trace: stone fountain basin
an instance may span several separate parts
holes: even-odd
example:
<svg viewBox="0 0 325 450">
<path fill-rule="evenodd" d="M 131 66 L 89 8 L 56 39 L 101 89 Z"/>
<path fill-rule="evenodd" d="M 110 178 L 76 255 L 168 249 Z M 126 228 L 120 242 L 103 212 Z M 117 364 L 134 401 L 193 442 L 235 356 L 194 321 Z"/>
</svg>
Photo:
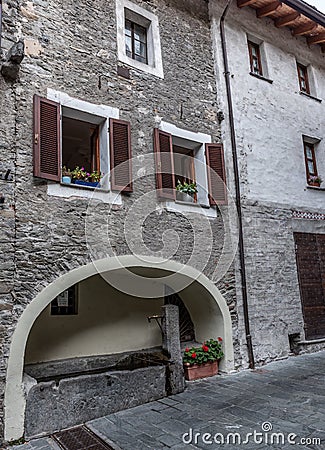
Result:
<svg viewBox="0 0 325 450">
<path fill-rule="evenodd" d="M 25 366 L 25 385 L 27 400 L 25 415 L 25 437 L 29 438 L 43 434 L 47 434 L 91 420 L 99 417 L 161 398 L 167 396 L 166 385 L 166 376 L 168 361 L 160 351 L 150 349 L 146 351 L 125 353 L 121 354 L 69 359 Z"/>
</svg>

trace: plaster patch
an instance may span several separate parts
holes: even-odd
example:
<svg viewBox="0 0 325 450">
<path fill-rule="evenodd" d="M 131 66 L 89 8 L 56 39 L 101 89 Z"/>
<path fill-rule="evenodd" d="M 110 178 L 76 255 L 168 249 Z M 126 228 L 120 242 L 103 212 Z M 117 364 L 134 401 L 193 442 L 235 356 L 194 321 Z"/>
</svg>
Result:
<svg viewBox="0 0 325 450">
<path fill-rule="evenodd" d="M 35 13 L 34 6 L 33 2 L 26 2 L 26 5 L 21 7 L 21 12 L 23 16 L 29 19 L 33 20 L 37 20 L 38 18 L 37 14 Z"/>
<path fill-rule="evenodd" d="M 25 55 L 28 56 L 35 57 L 39 57 L 44 50 L 40 43 L 36 40 L 30 39 L 26 39 L 24 40 L 25 50 Z"/>
</svg>

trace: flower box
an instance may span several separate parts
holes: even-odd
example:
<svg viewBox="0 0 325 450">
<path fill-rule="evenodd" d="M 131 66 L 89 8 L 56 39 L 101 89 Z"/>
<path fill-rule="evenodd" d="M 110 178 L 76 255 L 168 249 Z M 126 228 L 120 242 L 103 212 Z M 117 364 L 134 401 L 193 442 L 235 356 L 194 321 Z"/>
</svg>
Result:
<svg viewBox="0 0 325 450">
<path fill-rule="evenodd" d="M 213 376 L 217 374 L 218 374 L 218 361 L 214 361 L 214 362 L 207 363 L 198 365 L 198 364 L 191 365 L 187 364 L 184 364 L 184 369 L 185 379 L 189 381 L 191 381 L 199 379 Z"/>
<path fill-rule="evenodd" d="M 99 184 L 99 182 L 92 182 L 80 180 L 76 180 L 75 179 L 74 184 L 79 185 L 91 187 L 97 187 Z"/>
</svg>

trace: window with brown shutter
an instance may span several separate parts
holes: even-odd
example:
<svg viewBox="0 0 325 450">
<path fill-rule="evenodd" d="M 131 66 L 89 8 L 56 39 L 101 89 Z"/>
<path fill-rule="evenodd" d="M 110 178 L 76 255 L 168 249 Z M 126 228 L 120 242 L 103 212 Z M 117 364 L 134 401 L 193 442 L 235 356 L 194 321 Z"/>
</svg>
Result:
<svg viewBox="0 0 325 450">
<path fill-rule="evenodd" d="M 52 99 L 60 99 L 60 103 L 35 95 L 34 100 L 34 176 L 49 180 L 61 182 L 61 175 L 65 176 L 62 181 L 65 186 L 93 188 L 98 186 L 105 189 L 111 187 L 105 177 L 110 168 L 115 169 L 112 173 L 111 188 L 125 192 L 132 192 L 131 150 L 130 127 L 129 122 L 109 118 L 116 113 L 115 108 L 103 106 L 97 110 L 105 115 L 96 115 L 96 105 L 70 97 L 66 94 L 54 91 L 50 93 Z M 106 138 L 109 128 L 109 143 Z M 109 155 L 109 145 L 110 143 L 110 158 Z"/>
<path fill-rule="evenodd" d="M 175 188 L 174 169 L 173 152 L 172 135 L 155 128 L 154 133 L 154 146 L 156 169 L 156 184 L 158 197 L 161 198 L 171 199 L 175 200 L 176 195 Z"/>
<path fill-rule="evenodd" d="M 224 155 L 223 148 L 222 144 L 206 144 L 206 153 L 207 173 L 208 179 L 209 199 L 210 205 L 223 205 L 227 204 L 226 174 L 225 172 Z"/>
<path fill-rule="evenodd" d="M 57 103 L 39 96 L 35 94 L 34 99 L 34 176 L 45 179 L 56 181 L 60 181 L 61 173 L 60 130 L 60 105 Z"/>
<path fill-rule="evenodd" d="M 124 192 L 133 192 L 132 181 L 131 151 L 130 123 L 125 121 L 114 119 L 110 119 L 110 161 L 112 173 L 111 176 L 111 186 L 112 190 L 120 190 Z"/>
</svg>

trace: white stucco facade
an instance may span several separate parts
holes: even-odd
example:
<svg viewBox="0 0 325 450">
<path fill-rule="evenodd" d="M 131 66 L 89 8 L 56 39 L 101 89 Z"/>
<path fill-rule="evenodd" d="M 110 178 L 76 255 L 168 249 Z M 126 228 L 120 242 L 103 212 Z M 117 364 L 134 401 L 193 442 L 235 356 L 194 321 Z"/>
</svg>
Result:
<svg viewBox="0 0 325 450">
<path fill-rule="evenodd" d="M 305 37 L 293 37 L 288 28 L 276 28 L 272 19 L 257 19 L 255 10 L 248 8 L 239 9 L 234 1 L 225 21 L 226 40 L 230 71 L 237 145 L 241 180 L 241 192 L 245 199 L 253 201 L 270 202 L 292 207 L 305 207 L 314 209 L 325 208 L 325 192 L 321 189 L 310 189 L 307 185 L 303 144 L 303 135 L 312 138 L 317 144 L 315 148 L 318 173 L 325 180 L 325 132 L 324 128 L 325 96 L 325 56 L 319 46 L 308 47 Z M 224 84 L 223 67 L 219 27 L 219 21 L 226 2 L 214 1 L 211 6 L 212 30 L 215 50 L 218 84 L 221 88 L 218 92 L 221 107 L 226 111 L 227 98 Z M 262 43 L 262 56 L 263 73 L 271 82 L 251 76 L 247 40 L 253 38 Z M 311 95 L 317 98 L 309 97 L 300 93 L 296 65 L 297 61 L 308 67 Z M 230 135 L 226 120 L 223 124 L 224 140 L 230 148 Z"/>
</svg>

